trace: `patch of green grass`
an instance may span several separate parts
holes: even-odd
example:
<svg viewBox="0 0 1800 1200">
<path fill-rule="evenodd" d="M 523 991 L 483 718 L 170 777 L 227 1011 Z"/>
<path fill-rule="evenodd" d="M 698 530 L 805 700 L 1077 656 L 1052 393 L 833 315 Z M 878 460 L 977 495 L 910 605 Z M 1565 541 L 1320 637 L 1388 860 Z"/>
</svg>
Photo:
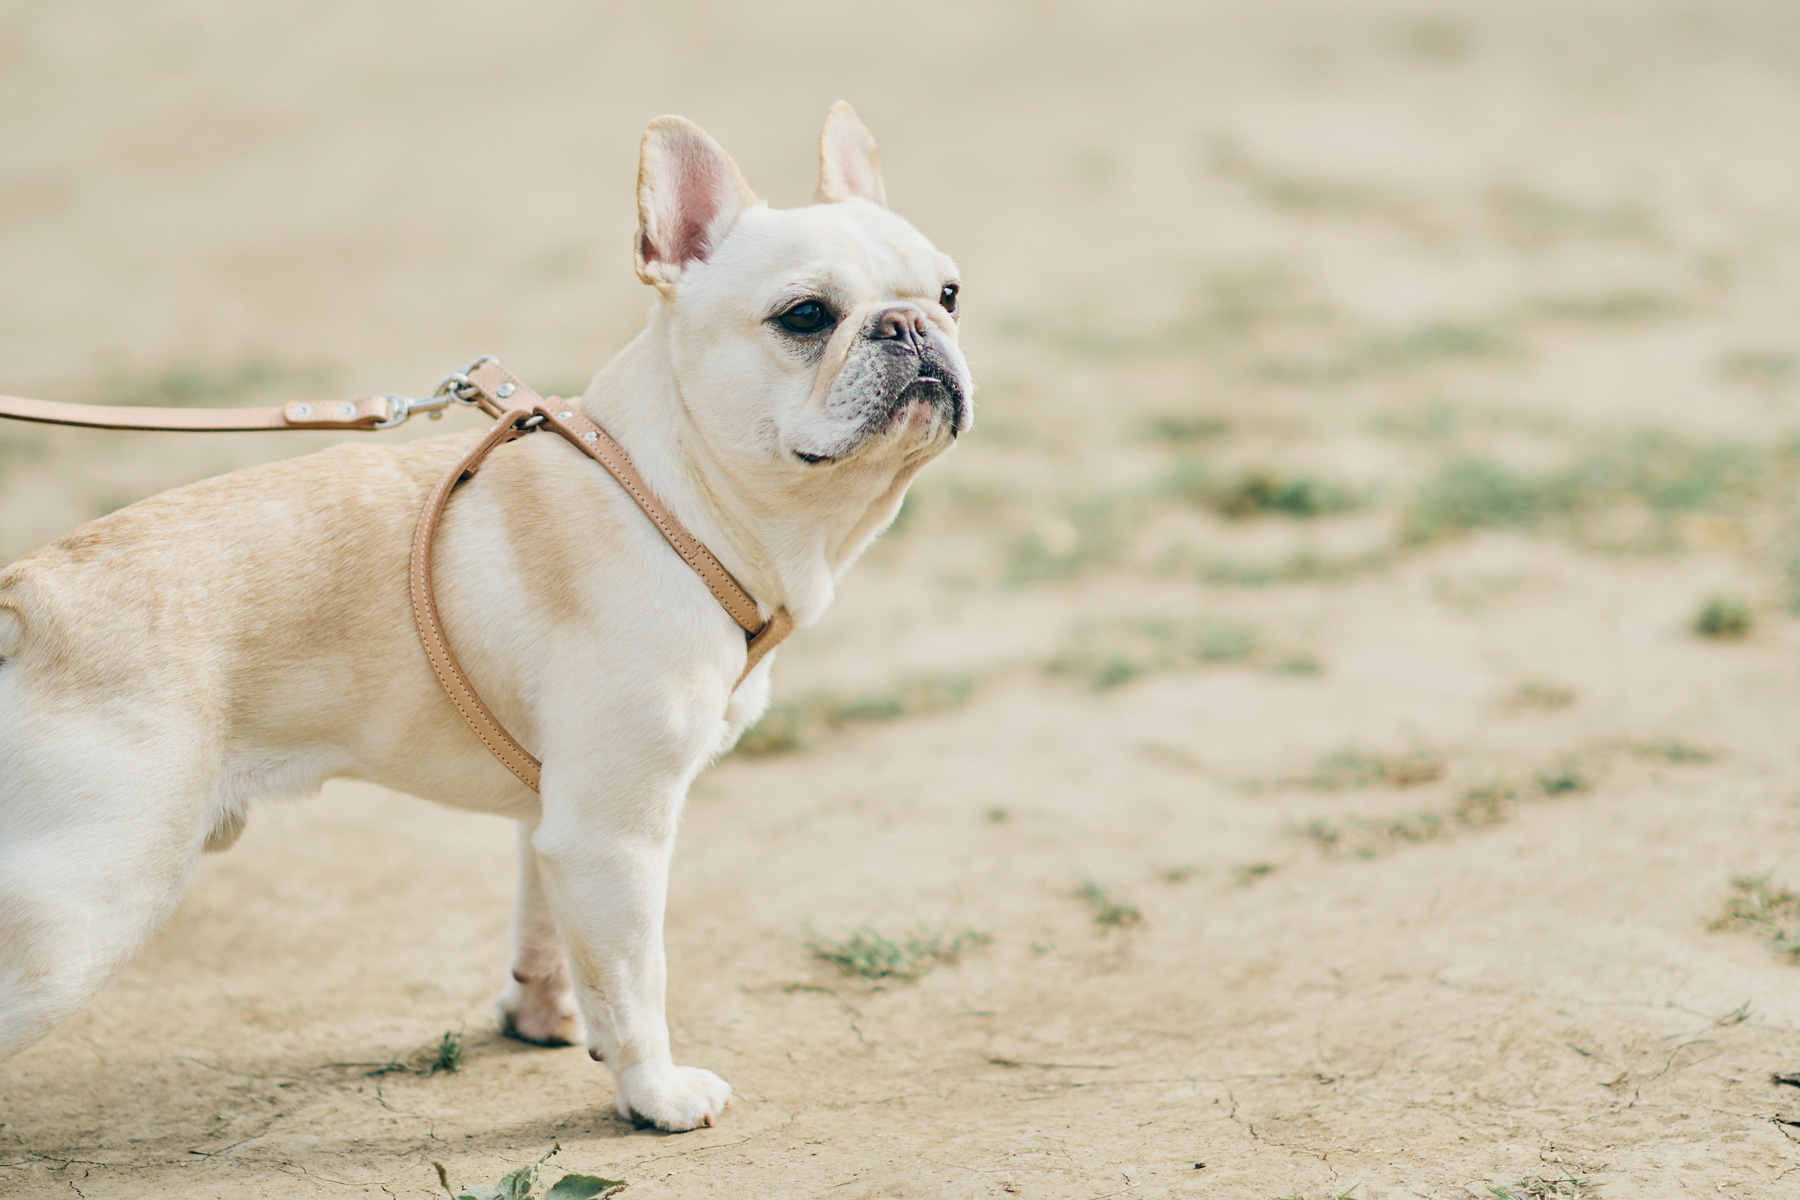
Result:
<svg viewBox="0 0 1800 1200">
<path fill-rule="evenodd" d="M 1541 679 L 1527 679 L 1516 685 L 1507 700 L 1507 705 L 1512 708 L 1551 711 L 1568 708 L 1576 703 L 1577 693 L 1574 688 Z"/>
<path fill-rule="evenodd" d="M 384 1064 L 334 1064 L 349 1066 L 372 1066 L 363 1074 L 373 1077 L 402 1073 L 428 1076 L 443 1072 L 453 1073 L 462 1071 L 464 1064 L 463 1032 L 459 1030 L 445 1032 L 438 1042 L 415 1052 L 403 1060 L 396 1058 Z"/>
<path fill-rule="evenodd" d="M 1320 759 L 1311 774 L 1289 781 L 1295 785 L 1316 790 L 1342 790 L 1381 786 L 1402 788 L 1435 781 L 1444 774 L 1446 764 L 1442 756 L 1423 750 L 1415 750 L 1399 755 L 1375 754 L 1347 748 L 1331 752 Z"/>
<path fill-rule="evenodd" d="M 762 757 L 802 750 L 823 734 L 857 724 L 873 724 L 929 715 L 965 705 L 975 689 L 976 679 L 970 674 L 921 675 L 904 678 L 890 690 L 847 695 L 833 692 L 818 692 L 788 704 L 773 704 L 760 720 L 742 735 L 733 752 L 748 757 Z"/>
<path fill-rule="evenodd" d="M 1592 786 L 1590 778 L 1566 764 L 1540 771 L 1526 784 L 1493 781 L 1467 790 L 1451 807 L 1441 810 L 1423 810 L 1392 816 L 1353 816 L 1315 820 L 1300 831 L 1330 855 L 1364 858 L 1374 857 L 1410 845 L 1443 840 L 1460 834 L 1487 829 L 1506 821 L 1517 804 L 1587 790 Z"/>
<path fill-rule="evenodd" d="M 1544 479 L 1491 459 L 1469 458 L 1449 463 L 1417 491 L 1404 517 L 1404 531 L 1410 541 L 1423 542 L 1483 528 L 1528 529 L 1538 525 L 1551 501 Z"/>
<path fill-rule="evenodd" d="M 508 1173 L 495 1186 L 475 1185 L 464 1189 L 451 1186 L 446 1167 L 440 1162 L 432 1161 L 441 1188 L 451 1200 L 533 1200 L 540 1181 L 540 1173 L 546 1161 L 562 1149 L 558 1142 L 536 1162 Z M 541 1200 L 604 1200 L 628 1186 L 625 1181 L 569 1173 L 543 1193 Z"/>
<path fill-rule="evenodd" d="M 1265 514 L 1278 514 L 1300 518 L 1316 518 L 1356 508 L 1359 498 L 1348 488 L 1336 482 L 1305 474 L 1290 474 L 1267 468 L 1222 475 L 1202 463 L 1180 463 L 1164 477 L 1157 490 L 1233 519 Z"/>
<path fill-rule="evenodd" d="M 1748 602 L 1740 597 L 1716 593 L 1704 602 L 1693 622 L 1694 632 L 1705 637 L 1726 640 L 1743 638 L 1750 633 L 1754 625 L 1754 613 Z"/>
<path fill-rule="evenodd" d="M 920 929 L 895 941 L 866 924 L 854 930 L 844 939 L 832 940 L 809 929 L 807 945 L 816 957 L 832 963 L 847 973 L 867 980 L 894 979 L 915 980 L 940 964 L 954 962 L 964 951 L 989 944 L 993 940 L 989 933 L 966 928 L 953 936 Z"/>
<path fill-rule="evenodd" d="M 1115 896 L 1105 887 L 1089 876 L 1084 879 L 1075 894 L 1088 904 L 1093 921 L 1104 930 L 1133 926 L 1141 923 L 1143 919 L 1141 911 L 1134 905 Z"/>
<path fill-rule="evenodd" d="M 1150 616 L 1086 622 L 1077 625 L 1045 666 L 1051 674 L 1075 677 L 1095 691 L 1107 690 L 1149 675 L 1207 665 L 1242 661 L 1254 652 L 1258 640 L 1249 627 L 1202 618 L 1186 620 L 1162 616 Z"/>
<path fill-rule="evenodd" d="M 1525 311 L 1537 318 L 1574 323 L 1597 324 L 1629 324 L 1670 317 L 1680 313 L 1683 306 L 1671 296 L 1648 291 L 1626 289 L 1613 291 L 1556 293 L 1538 296 L 1526 302 Z"/>
<path fill-rule="evenodd" d="M 1633 501 L 1660 516 L 1680 512 L 1724 512 L 1741 510 L 1764 490 L 1775 465 L 1755 448 L 1737 443 L 1688 444 L 1664 434 L 1646 433 L 1605 445 L 1559 469 L 1532 471 L 1487 458 L 1462 458 L 1448 463 L 1418 488 L 1403 517 L 1403 532 L 1410 542 L 1431 541 L 1478 529 L 1535 530 L 1555 519 L 1574 526 L 1584 518 Z"/>
<path fill-rule="evenodd" d="M 1800 384 L 1800 353 L 1784 349 L 1761 348 L 1735 350 L 1721 357 L 1717 367 L 1720 377 L 1734 384 L 1768 392 L 1781 392 Z"/>
<path fill-rule="evenodd" d="M 1730 882 L 1731 891 L 1725 915 L 1714 922 L 1713 929 L 1749 929 L 1767 938 L 1778 953 L 1800 962 L 1800 893 L 1774 882 L 1771 871 L 1758 875 L 1737 875 Z"/>
<path fill-rule="evenodd" d="M 1555 1180 L 1533 1175 L 1503 1186 L 1489 1186 L 1487 1190 L 1495 1200 L 1573 1200 L 1590 1195 L 1597 1185 L 1580 1176 L 1565 1174 Z"/>
<path fill-rule="evenodd" d="M 1314 550 L 1302 550 L 1284 558 L 1261 561 L 1221 558 L 1208 561 L 1200 567 L 1199 576 L 1201 582 L 1218 586 L 1262 587 L 1286 584 L 1341 581 L 1390 565 L 1394 553 L 1387 547 L 1361 553 L 1340 556 L 1326 555 Z"/>
<path fill-rule="evenodd" d="M 1566 242 L 1619 242 L 1649 244 L 1660 240 L 1659 230 L 1650 212 L 1638 203 L 1626 200 L 1595 203 L 1552 194 L 1530 185 L 1511 183 L 1492 188 L 1485 197 L 1487 219 L 1498 240 L 1521 249 L 1538 250 Z"/>
<path fill-rule="evenodd" d="M 1216 439 L 1227 435 L 1231 428 L 1229 421 L 1222 417 L 1205 415 L 1163 415 L 1151 419 L 1145 426 L 1145 436 L 1151 439 L 1181 445 Z"/>
</svg>

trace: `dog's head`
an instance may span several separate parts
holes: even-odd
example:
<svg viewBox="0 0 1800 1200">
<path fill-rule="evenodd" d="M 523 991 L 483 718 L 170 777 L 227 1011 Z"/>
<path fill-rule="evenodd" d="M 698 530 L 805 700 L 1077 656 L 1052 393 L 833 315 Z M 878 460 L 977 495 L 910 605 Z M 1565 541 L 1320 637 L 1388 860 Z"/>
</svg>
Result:
<svg viewBox="0 0 1800 1200">
<path fill-rule="evenodd" d="M 912 475 L 971 423 L 973 384 L 958 344 L 959 275 L 953 262 L 903 219 L 887 209 L 875 142 L 846 103 L 829 113 L 821 138 L 821 173 L 814 205 L 792 210 L 772 210 L 755 196 L 728 155 L 698 127 L 679 117 L 659 117 L 644 135 L 639 179 L 638 273 L 661 292 L 671 363 L 680 398 L 712 457 L 745 489 L 777 506 L 828 495 L 872 507 L 873 532 L 887 522 Z"/>
</svg>

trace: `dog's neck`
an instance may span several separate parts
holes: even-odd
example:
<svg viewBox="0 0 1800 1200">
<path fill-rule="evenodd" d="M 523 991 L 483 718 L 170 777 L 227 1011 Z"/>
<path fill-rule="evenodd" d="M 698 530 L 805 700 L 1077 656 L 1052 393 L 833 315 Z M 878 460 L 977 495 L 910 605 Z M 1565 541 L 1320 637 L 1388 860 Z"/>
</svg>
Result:
<svg viewBox="0 0 1800 1200">
<path fill-rule="evenodd" d="M 837 578 L 893 518 L 913 477 L 933 455 L 924 452 L 820 483 L 833 491 L 831 504 L 811 504 L 797 513 L 737 483 L 694 420 L 679 390 L 668 347 L 667 310 L 655 304 L 646 327 L 594 378 L 582 400 L 584 412 L 623 446 L 650 487 L 696 538 L 705 544 L 753 598 L 771 610 L 785 606 L 800 628 L 816 622 L 832 601 Z"/>
</svg>

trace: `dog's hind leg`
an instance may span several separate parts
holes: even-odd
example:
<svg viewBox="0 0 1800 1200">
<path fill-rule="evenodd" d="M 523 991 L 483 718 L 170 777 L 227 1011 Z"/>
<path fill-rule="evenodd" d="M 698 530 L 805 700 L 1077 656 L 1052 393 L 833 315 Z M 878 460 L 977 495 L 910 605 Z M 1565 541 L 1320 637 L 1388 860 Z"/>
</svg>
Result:
<svg viewBox="0 0 1800 1200">
<path fill-rule="evenodd" d="M 579 1044 L 585 1037 L 564 947 L 557 932 L 543 886 L 537 854 L 531 840 L 534 826 L 519 822 L 519 878 L 512 927 L 513 953 L 511 979 L 496 1002 L 496 1015 L 504 1033 L 522 1040 L 545 1045 Z"/>
<path fill-rule="evenodd" d="M 22 1049 L 77 1013 L 124 966 L 177 907 L 205 836 L 193 797 L 204 793 L 190 747 L 181 747 L 151 722 L 71 721 L 59 715 L 54 729 L 28 729 L 5 679 L 0 677 L 0 1060 Z"/>
</svg>

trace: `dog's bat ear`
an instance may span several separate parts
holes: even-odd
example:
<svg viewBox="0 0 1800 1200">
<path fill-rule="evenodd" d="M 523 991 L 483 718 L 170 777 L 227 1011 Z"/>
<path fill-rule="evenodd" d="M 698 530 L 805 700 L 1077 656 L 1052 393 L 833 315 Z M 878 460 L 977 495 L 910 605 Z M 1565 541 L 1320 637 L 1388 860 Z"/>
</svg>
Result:
<svg viewBox="0 0 1800 1200">
<path fill-rule="evenodd" d="M 885 190 L 875 140 L 847 102 L 839 101 L 829 111 L 821 135 L 820 149 L 821 165 L 820 178 L 815 197 L 816 202 L 837 202 L 860 197 L 886 207 Z"/>
<path fill-rule="evenodd" d="M 730 156 L 708 135 L 691 121 L 675 116 L 662 116 L 651 122 L 642 138 L 638 182 L 639 227 L 636 238 L 636 268 L 640 279 L 666 292 L 673 287 L 687 263 L 706 260 L 745 209 L 759 202 Z"/>
</svg>

